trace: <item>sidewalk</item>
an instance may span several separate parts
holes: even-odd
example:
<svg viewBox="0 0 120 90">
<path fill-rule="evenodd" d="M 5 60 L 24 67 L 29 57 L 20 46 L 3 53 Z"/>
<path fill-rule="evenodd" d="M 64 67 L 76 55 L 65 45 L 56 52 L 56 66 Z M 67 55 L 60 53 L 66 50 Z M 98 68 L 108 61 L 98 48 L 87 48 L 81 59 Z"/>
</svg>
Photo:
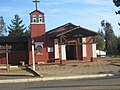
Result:
<svg viewBox="0 0 120 90">
<path fill-rule="evenodd" d="M 72 79 L 89 78 L 96 78 L 110 76 L 120 76 L 120 60 L 114 61 L 115 60 L 103 61 L 104 60 L 100 61 L 100 60 L 96 62 L 86 62 L 74 63 L 70 63 L 66 65 L 37 65 L 36 67 L 36 71 L 40 73 L 43 77 L 42 78 L 40 77 L 33 77 L 33 75 L 26 71 L 27 70 L 21 72 L 25 72 L 24 73 L 20 73 L 14 74 L 14 73 L 11 75 L 5 74 L 7 75 L 3 74 L 0 74 L 0 83 L 10 83 L 27 82 L 38 81 L 55 80 Z"/>
</svg>

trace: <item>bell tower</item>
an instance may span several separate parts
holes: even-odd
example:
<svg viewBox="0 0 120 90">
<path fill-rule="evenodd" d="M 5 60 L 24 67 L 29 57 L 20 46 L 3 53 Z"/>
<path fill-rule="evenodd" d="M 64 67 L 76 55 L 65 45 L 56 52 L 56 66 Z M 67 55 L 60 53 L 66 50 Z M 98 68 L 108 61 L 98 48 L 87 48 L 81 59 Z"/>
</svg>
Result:
<svg viewBox="0 0 120 90">
<path fill-rule="evenodd" d="M 42 63 L 46 63 L 47 61 L 47 57 L 46 59 L 47 53 L 46 48 L 46 44 L 45 29 L 45 24 L 44 13 L 39 10 L 38 9 L 38 3 L 41 1 L 37 0 L 32 1 L 35 3 L 36 9 L 30 13 L 30 31 L 31 31 L 29 44 L 28 48 L 29 46 L 29 64 L 32 64 L 32 60 L 34 61 L 35 58 L 35 63 L 39 62 Z M 34 45 L 34 49 L 30 48 Z"/>
<path fill-rule="evenodd" d="M 36 9 L 32 12 L 30 14 L 30 20 L 31 34 L 31 38 L 36 38 L 44 35 L 45 33 L 45 24 L 44 13 L 38 10 L 38 3 L 41 1 L 37 0 L 32 1 L 35 3 Z"/>
</svg>

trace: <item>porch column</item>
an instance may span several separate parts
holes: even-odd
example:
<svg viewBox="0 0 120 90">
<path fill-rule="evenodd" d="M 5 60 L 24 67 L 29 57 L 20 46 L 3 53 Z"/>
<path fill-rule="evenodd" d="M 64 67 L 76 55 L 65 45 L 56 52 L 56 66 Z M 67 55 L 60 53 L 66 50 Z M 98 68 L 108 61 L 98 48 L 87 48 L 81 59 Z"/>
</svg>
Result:
<svg viewBox="0 0 120 90">
<path fill-rule="evenodd" d="M 83 58 L 83 60 L 87 57 L 87 53 L 86 44 L 83 44 L 86 43 L 86 38 L 82 38 L 82 44 L 83 42 L 82 48 Z"/>
<path fill-rule="evenodd" d="M 60 56 L 61 54 L 60 61 L 61 59 L 61 64 L 66 64 L 67 60 L 66 59 L 66 45 L 61 45 L 61 52 Z"/>
<path fill-rule="evenodd" d="M 92 51 L 91 49 L 92 53 L 91 62 L 95 61 L 96 57 L 97 59 L 96 48 L 96 44 L 95 43 L 91 45 L 92 47 Z"/>
<path fill-rule="evenodd" d="M 55 59 L 58 59 L 59 57 L 59 50 L 58 39 L 54 39 L 54 51 L 55 49 L 54 54 Z"/>
</svg>

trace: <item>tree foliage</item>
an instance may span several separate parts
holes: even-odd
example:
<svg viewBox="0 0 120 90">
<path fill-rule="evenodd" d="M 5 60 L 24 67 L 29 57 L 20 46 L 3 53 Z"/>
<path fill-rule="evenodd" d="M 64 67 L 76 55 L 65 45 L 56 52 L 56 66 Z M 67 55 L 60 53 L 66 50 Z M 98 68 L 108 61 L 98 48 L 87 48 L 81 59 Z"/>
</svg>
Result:
<svg viewBox="0 0 120 90">
<path fill-rule="evenodd" d="M 102 30 L 100 31 L 99 29 L 98 34 L 96 37 L 97 46 L 97 50 L 104 50 L 105 48 L 105 43 L 104 34 Z"/>
<path fill-rule="evenodd" d="M 14 17 L 13 21 L 12 19 L 11 21 L 12 25 L 11 23 L 8 27 L 9 31 L 9 35 L 7 36 L 23 36 L 27 34 L 25 33 L 27 29 L 26 30 L 25 24 L 22 24 L 23 20 L 20 19 L 22 18 L 18 17 L 20 16 L 16 14 Z"/>
<path fill-rule="evenodd" d="M 115 5 L 115 6 L 119 7 L 120 5 L 120 0 L 113 0 L 113 1 Z"/>
<path fill-rule="evenodd" d="M 114 4 L 116 7 L 120 7 L 120 3 L 120 0 L 113 0 Z M 119 10 L 114 12 L 117 14 L 120 14 L 120 8 L 119 9 Z M 120 25 L 120 23 L 117 24 Z"/>
<path fill-rule="evenodd" d="M 29 25 L 24 34 L 28 36 L 30 35 L 30 27 Z"/>
<path fill-rule="evenodd" d="M 117 38 L 114 33 L 113 29 L 110 23 L 104 20 L 102 21 L 101 22 L 101 26 L 102 26 L 105 33 L 105 37 L 106 45 L 105 47 L 107 48 L 105 48 L 107 52 L 107 54 L 117 54 L 118 53 L 117 46 Z"/>
<path fill-rule="evenodd" d="M 7 32 L 6 26 L 4 21 L 3 16 L 0 16 L 0 36 L 4 36 L 4 33 Z"/>
<path fill-rule="evenodd" d="M 118 45 L 117 48 L 120 55 L 120 35 L 117 40 L 118 43 L 116 44 Z"/>
</svg>

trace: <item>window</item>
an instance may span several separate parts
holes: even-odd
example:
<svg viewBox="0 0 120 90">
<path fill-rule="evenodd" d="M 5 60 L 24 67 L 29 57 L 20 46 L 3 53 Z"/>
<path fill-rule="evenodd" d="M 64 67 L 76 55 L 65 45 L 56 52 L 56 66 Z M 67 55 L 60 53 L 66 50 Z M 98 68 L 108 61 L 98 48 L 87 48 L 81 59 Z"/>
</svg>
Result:
<svg viewBox="0 0 120 90">
<path fill-rule="evenodd" d="M 36 49 L 37 49 L 37 54 L 42 54 L 42 46 L 38 45 Z"/>
<path fill-rule="evenodd" d="M 42 21 L 42 15 L 39 15 L 39 23 L 42 23 L 43 19 Z"/>
<path fill-rule="evenodd" d="M 36 15 L 33 15 L 32 20 L 33 23 L 36 23 L 37 22 Z"/>
</svg>

